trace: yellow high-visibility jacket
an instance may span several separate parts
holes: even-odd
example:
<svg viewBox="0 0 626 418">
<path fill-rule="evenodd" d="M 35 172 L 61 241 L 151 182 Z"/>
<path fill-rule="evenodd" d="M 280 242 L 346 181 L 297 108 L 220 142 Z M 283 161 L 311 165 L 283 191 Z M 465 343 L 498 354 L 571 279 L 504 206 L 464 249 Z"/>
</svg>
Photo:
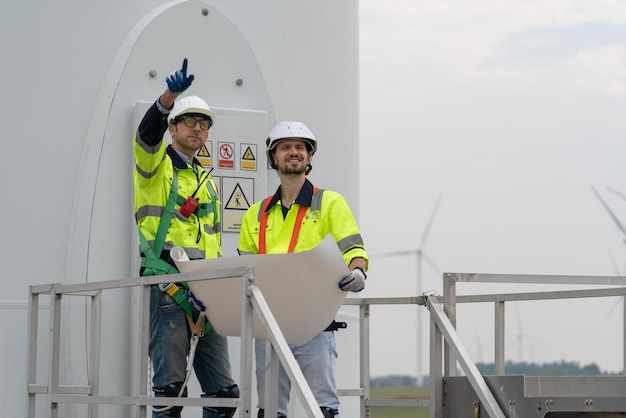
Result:
<svg viewBox="0 0 626 418">
<path fill-rule="evenodd" d="M 314 186 L 306 179 L 304 184 L 297 198 L 284 217 L 280 197 L 280 186 L 267 207 L 268 215 L 266 233 L 266 254 L 288 253 L 289 247 L 292 237 L 299 208 L 303 205 L 307 207 L 293 252 L 300 252 L 310 250 L 317 246 L 328 234 L 332 235 L 338 246 L 347 265 L 356 257 L 361 257 L 368 260 L 358 225 L 344 197 L 340 194 L 333 191 L 320 189 L 314 193 Z M 239 254 L 259 254 L 259 233 L 261 222 L 261 212 L 265 199 L 255 203 L 248 209 L 243 218 L 238 248 Z"/>
<path fill-rule="evenodd" d="M 135 165 L 133 173 L 134 187 L 134 208 L 136 221 L 140 231 L 152 247 L 168 198 L 175 177 L 179 198 L 175 206 L 163 248 L 165 253 L 175 246 L 183 247 L 190 259 L 214 258 L 222 255 L 221 243 L 220 206 L 215 183 L 208 173 L 206 173 L 198 161 L 193 159 L 197 166 L 198 175 L 191 167 L 171 146 L 166 146 L 163 135 L 167 127 L 166 116 L 153 104 L 144 117 L 138 129 L 133 142 Z M 182 202 L 197 190 L 195 197 L 199 198 L 199 209 L 186 218 L 179 211 Z M 199 182 L 203 183 L 198 189 Z M 155 254 L 158 258 L 162 254 Z"/>
</svg>

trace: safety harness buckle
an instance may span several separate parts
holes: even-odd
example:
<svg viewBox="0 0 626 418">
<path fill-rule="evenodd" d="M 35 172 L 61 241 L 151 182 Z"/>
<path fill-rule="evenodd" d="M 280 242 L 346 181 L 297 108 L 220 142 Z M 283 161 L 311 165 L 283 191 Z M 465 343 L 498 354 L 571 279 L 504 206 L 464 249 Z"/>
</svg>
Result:
<svg viewBox="0 0 626 418">
<path fill-rule="evenodd" d="M 171 283 L 162 283 L 158 285 L 161 292 L 166 292 L 175 284 Z"/>
<path fill-rule="evenodd" d="M 190 329 L 192 335 L 196 335 L 199 337 L 203 337 L 204 335 L 206 321 L 206 317 L 204 312 L 200 312 L 197 321 L 194 323 L 191 317 L 187 316 L 188 321 Z"/>
</svg>

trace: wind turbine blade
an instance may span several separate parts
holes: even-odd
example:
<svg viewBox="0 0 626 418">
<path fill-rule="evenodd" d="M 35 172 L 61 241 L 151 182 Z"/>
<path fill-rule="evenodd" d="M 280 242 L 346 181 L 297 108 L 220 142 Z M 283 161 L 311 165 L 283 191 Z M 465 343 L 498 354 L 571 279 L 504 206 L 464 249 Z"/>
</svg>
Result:
<svg viewBox="0 0 626 418">
<path fill-rule="evenodd" d="M 419 249 L 423 249 L 426 240 L 431 226 L 433 222 L 439 205 L 441 200 L 441 195 L 439 195 L 434 207 L 427 225 L 425 229 L 423 234 L 421 243 Z"/>
<path fill-rule="evenodd" d="M 607 189 L 617 195 L 625 199 L 626 199 L 626 194 L 623 193 L 618 191 L 617 190 L 610 187 L 607 188 Z"/>
<path fill-rule="evenodd" d="M 423 252 L 422 251 L 421 255 L 423 259 L 431 268 L 434 272 L 441 276 L 442 276 L 441 270 L 437 267 L 435 263 Z"/>
<path fill-rule="evenodd" d="M 618 306 L 623 302 L 624 298 L 623 296 L 619 296 L 607 313 L 605 317 L 605 321 L 608 319 L 616 308 Z M 617 276 L 620 276 L 620 272 L 615 259 L 612 253 L 609 253 L 613 267 Z"/>
<path fill-rule="evenodd" d="M 535 342 L 536 344 L 545 346 L 546 345 L 547 345 L 544 341 L 538 338 L 528 335 L 524 334 L 524 338 L 530 339 L 530 340 Z"/>
<path fill-rule="evenodd" d="M 522 335 L 520 334 L 512 341 L 511 341 L 507 347 L 507 350 L 517 346 L 517 344 L 522 342 Z"/>
<path fill-rule="evenodd" d="M 621 274 L 614 257 L 612 253 L 610 253 L 610 256 L 611 260 L 616 276 L 620 276 Z"/>
<path fill-rule="evenodd" d="M 519 313 L 519 308 L 518 310 L 517 304 L 515 308 L 516 314 L 517 323 L 518 327 L 518 331 L 520 335 L 524 335 L 522 326 L 521 317 Z"/>
<path fill-rule="evenodd" d="M 412 255 L 417 253 L 419 251 L 415 250 L 403 250 L 401 251 L 397 251 L 381 253 L 373 254 L 369 255 L 370 258 L 385 257 L 395 256 L 399 256 Z"/>
<path fill-rule="evenodd" d="M 592 190 L 596 196 L 600 201 L 611 217 L 615 223 L 624 235 L 626 235 L 626 230 L 619 220 L 597 191 L 592 186 Z"/>
<path fill-rule="evenodd" d="M 605 321 L 609 318 L 615 309 L 621 304 L 623 300 L 623 296 L 619 296 L 621 297 L 618 297 L 614 304 L 612 306 L 607 313 L 605 317 Z"/>
</svg>

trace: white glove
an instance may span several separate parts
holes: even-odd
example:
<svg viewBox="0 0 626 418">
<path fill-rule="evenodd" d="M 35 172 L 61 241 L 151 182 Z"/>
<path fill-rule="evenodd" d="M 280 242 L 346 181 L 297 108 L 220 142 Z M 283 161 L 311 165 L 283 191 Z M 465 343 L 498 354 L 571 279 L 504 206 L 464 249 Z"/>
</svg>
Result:
<svg viewBox="0 0 626 418">
<path fill-rule="evenodd" d="M 365 281 L 367 276 L 364 270 L 360 267 L 356 267 L 356 268 L 346 275 L 339 281 L 338 285 L 341 290 L 346 291 L 358 292 L 362 291 L 365 287 Z"/>
</svg>

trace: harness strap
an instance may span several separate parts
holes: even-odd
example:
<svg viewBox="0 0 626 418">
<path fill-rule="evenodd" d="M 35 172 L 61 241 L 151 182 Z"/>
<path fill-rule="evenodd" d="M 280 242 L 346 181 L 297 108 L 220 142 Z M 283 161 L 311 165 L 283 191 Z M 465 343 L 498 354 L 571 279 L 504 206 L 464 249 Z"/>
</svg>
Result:
<svg viewBox="0 0 626 418">
<path fill-rule="evenodd" d="M 297 242 L 297 238 L 302 224 L 302 221 L 306 213 L 307 207 L 301 205 L 299 208 L 295 223 L 293 232 L 288 251 L 288 253 L 293 253 L 293 251 Z"/>
<path fill-rule="evenodd" d="M 267 209 L 274 196 L 275 195 L 271 195 L 263 202 L 260 222 L 259 241 L 259 254 L 266 254 L 266 234 L 267 222 L 269 214 Z M 308 207 L 300 204 L 297 215 L 288 251 L 288 253 L 293 253 L 295 248 L 302 223 Z M 318 189 L 318 188 L 314 186 L 313 193 L 315 195 Z"/>
<path fill-rule="evenodd" d="M 179 272 L 176 268 L 160 258 L 161 253 L 163 249 L 164 244 L 178 196 L 177 191 L 177 174 L 174 168 L 173 173 L 172 185 L 164 211 L 161 217 L 155 238 L 153 243 L 154 247 L 151 247 L 141 230 L 138 227 L 138 232 L 141 251 L 146 256 L 141 258 L 141 267 L 144 267 L 143 275 L 148 276 L 166 274 L 175 274 Z"/>
<path fill-rule="evenodd" d="M 274 195 L 271 195 L 263 202 L 261 210 L 262 210 L 261 214 L 259 236 L 259 254 L 266 254 L 266 229 L 268 216 L 267 209 Z"/>
<path fill-rule="evenodd" d="M 212 326 L 210 322 L 206 320 L 205 312 L 201 310 L 197 321 L 193 323 L 193 313 L 191 303 L 183 290 L 175 283 L 164 283 L 159 285 L 160 289 L 173 298 L 177 304 L 179 304 L 186 314 L 190 329 L 192 333 L 201 337 L 212 329 Z M 188 290 L 188 286 L 185 282 L 181 282 L 180 285 Z"/>
<path fill-rule="evenodd" d="M 180 272 L 173 266 L 167 262 L 159 258 L 153 258 L 148 256 L 146 257 L 141 257 L 141 266 L 143 270 L 142 276 L 149 276 L 167 274 L 176 274 Z"/>
<path fill-rule="evenodd" d="M 171 220 L 176 203 L 178 194 L 177 191 L 177 172 L 175 168 L 173 168 L 173 178 L 167 202 L 156 233 L 153 250 L 155 256 L 160 257 Z"/>
<path fill-rule="evenodd" d="M 172 184 L 163 215 L 162 214 L 154 241 L 154 247 L 150 247 L 149 243 L 138 227 L 138 232 L 141 250 L 144 255 L 141 259 L 141 265 L 144 269 L 142 275 L 147 276 L 170 274 L 174 274 L 179 273 L 178 269 L 162 259 L 160 257 L 173 214 L 174 209 L 179 197 L 177 190 L 177 171 L 173 167 L 173 173 Z M 197 322 L 193 322 L 193 313 L 191 305 L 183 290 L 182 290 L 174 283 L 164 283 L 159 285 L 160 289 L 170 295 L 183 310 L 186 314 L 192 333 L 201 337 L 213 328 L 211 323 L 206 319 L 204 311 L 201 311 Z M 184 281 L 179 284 L 188 290 L 188 286 Z M 209 187 L 211 196 L 213 197 L 213 190 Z"/>
<path fill-rule="evenodd" d="M 216 191 L 210 182 L 206 182 L 206 186 L 210 196 L 210 201 L 207 203 L 199 203 L 197 208 L 193 212 L 198 218 L 202 218 L 208 213 L 214 212 L 218 216 L 216 207 L 217 195 Z M 181 206 L 186 202 L 187 198 L 180 195 L 176 193 L 176 199 L 175 203 Z M 208 178 L 208 173 L 202 180 L 198 186 L 198 190 L 202 185 Z M 197 189 L 192 195 L 193 197 L 197 193 Z M 217 217 L 216 220 L 217 223 Z"/>
</svg>

